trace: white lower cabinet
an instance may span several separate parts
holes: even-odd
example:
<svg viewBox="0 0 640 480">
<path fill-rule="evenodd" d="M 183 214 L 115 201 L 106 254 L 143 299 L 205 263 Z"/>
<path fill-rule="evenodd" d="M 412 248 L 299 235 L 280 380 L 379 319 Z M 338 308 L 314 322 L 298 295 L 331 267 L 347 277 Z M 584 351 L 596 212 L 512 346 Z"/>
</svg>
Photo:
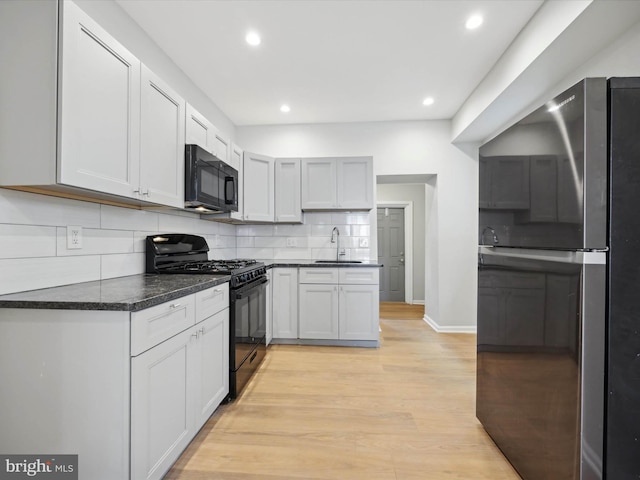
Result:
<svg viewBox="0 0 640 480">
<path fill-rule="evenodd" d="M 284 339 L 298 339 L 298 268 L 276 268 L 271 270 L 273 275 L 272 280 L 272 332 L 273 338 Z"/>
<path fill-rule="evenodd" d="M 193 372 L 195 361 L 193 330 L 189 329 L 146 352 L 132 359 L 131 452 L 131 471 L 133 479 L 146 479 L 161 478 L 191 440 L 194 423 L 194 409 L 189 407 L 193 402 Z"/>
<path fill-rule="evenodd" d="M 196 311 L 207 315 L 218 306 L 218 311 L 204 320 L 196 317 L 196 324 L 131 359 L 131 479 L 161 479 L 191 440 L 226 396 L 229 390 L 229 317 L 227 288 L 213 288 L 185 298 L 195 299 Z M 224 298 L 224 305 L 219 301 Z"/>
<path fill-rule="evenodd" d="M 339 339 L 339 334 L 338 307 L 339 303 L 338 296 L 338 286 L 329 284 L 300 284 L 299 289 L 299 316 L 300 320 L 299 331 L 299 337 L 307 339 Z"/>
<path fill-rule="evenodd" d="M 299 338 L 314 340 L 354 340 L 377 341 L 379 337 L 379 272 L 377 268 L 300 268 L 299 301 Z"/>
<path fill-rule="evenodd" d="M 341 285 L 339 293 L 339 338 L 347 340 L 378 340 L 379 336 L 379 285 Z"/>
<path fill-rule="evenodd" d="M 0 436 L 0 452 L 17 455 L 26 452 L 71 452 L 78 455 L 80 478 L 94 480 L 142 480 L 161 479 L 228 393 L 229 385 L 229 334 L 228 283 L 214 287 L 136 312 L 122 311 L 0 308 L 0 384 L 12 387 L 0 389 L 0 431 L 12 434 Z"/>
</svg>

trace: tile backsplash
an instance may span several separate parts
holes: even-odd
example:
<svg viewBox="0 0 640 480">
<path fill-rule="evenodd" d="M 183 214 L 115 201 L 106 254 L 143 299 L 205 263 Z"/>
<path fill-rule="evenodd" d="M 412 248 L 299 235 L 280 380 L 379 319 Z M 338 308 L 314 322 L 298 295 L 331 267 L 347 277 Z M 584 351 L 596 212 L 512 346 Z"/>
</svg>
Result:
<svg viewBox="0 0 640 480">
<path fill-rule="evenodd" d="M 3 189 L 0 189 L 0 294 L 29 290 L 143 273 L 145 269 L 145 236 L 158 233 L 189 233 L 205 236 L 210 247 L 209 258 L 236 258 L 236 226 L 202 220 L 195 214 L 184 212 L 138 210 Z M 82 226 L 82 249 L 66 249 L 66 226 Z"/>
<path fill-rule="evenodd" d="M 336 244 L 330 242 L 333 227 L 338 227 L 340 234 L 340 247 L 348 260 L 369 260 L 371 239 L 370 213 L 305 213 L 304 224 L 246 225 L 233 225 L 204 220 L 189 212 L 132 209 L 22 192 L 0 188 L 0 294 L 2 294 L 143 273 L 145 269 L 145 236 L 158 233 L 188 233 L 205 236 L 210 247 L 209 258 L 298 259 L 302 260 L 333 259 L 336 255 Z M 66 227 L 71 226 L 82 226 L 82 249 L 68 249 L 66 242 Z"/>
<path fill-rule="evenodd" d="M 239 225 L 236 232 L 237 236 L 237 252 L 239 257 L 244 258 L 271 259 L 296 259 L 305 260 L 332 259 L 336 258 L 336 243 L 330 243 L 332 228 L 338 227 L 340 234 L 340 250 L 344 250 L 345 254 L 342 258 L 349 260 L 370 260 L 371 230 L 369 213 L 348 213 L 304 213 L 304 224 L 248 225 Z"/>
</svg>

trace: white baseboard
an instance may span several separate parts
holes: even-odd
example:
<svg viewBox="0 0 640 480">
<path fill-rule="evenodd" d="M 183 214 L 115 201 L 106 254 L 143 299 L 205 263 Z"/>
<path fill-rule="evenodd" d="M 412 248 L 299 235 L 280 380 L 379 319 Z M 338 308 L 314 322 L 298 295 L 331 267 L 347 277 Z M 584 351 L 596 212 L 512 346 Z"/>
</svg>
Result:
<svg viewBox="0 0 640 480">
<path fill-rule="evenodd" d="M 425 313 L 423 319 L 432 329 L 438 333 L 456 333 L 477 334 L 477 326 L 441 326 L 427 315 Z"/>
<path fill-rule="evenodd" d="M 413 299 L 412 304 L 419 305 L 424 305 L 425 303 L 425 301 L 423 300 L 414 300 Z"/>
</svg>

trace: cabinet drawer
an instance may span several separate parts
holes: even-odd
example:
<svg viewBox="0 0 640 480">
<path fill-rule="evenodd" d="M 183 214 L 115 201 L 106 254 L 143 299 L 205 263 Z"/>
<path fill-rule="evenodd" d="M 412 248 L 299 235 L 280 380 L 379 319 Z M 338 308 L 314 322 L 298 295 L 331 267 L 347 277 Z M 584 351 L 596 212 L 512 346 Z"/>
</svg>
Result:
<svg viewBox="0 0 640 480">
<path fill-rule="evenodd" d="M 379 284 L 379 268 L 341 268 L 339 271 L 339 284 Z"/>
<path fill-rule="evenodd" d="M 197 323 L 211 316 L 229 306 L 229 283 L 224 283 L 212 288 L 195 293 L 195 313 L 196 323 Z"/>
<path fill-rule="evenodd" d="M 299 275 L 299 283 L 315 283 L 337 284 L 339 279 L 339 268 L 300 268 Z"/>
<path fill-rule="evenodd" d="M 131 313 L 131 355 L 135 356 L 195 324 L 195 294 L 193 294 L 137 312 Z"/>
</svg>

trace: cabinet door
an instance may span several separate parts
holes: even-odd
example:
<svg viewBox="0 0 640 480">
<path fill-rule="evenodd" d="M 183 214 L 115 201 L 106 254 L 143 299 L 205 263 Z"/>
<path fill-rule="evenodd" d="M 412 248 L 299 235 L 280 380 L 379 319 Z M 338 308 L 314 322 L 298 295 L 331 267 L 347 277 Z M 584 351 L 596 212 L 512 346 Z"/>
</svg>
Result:
<svg viewBox="0 0 640 480">
<path fill-rule="evenodd" d="M 196 144 L 211 153 L 213 152 L 216 130 L 209 120 L 197 111 L 194 107 L 187 103 L 186 108 L 186 144 Z"/>
<path fill-rule="evenodd" d="M 141 198 L 155 203 L 178 207 L 184 207 L 185 123 L 185 101 L 143 64 L 142 70 L 140 171 Z"/>
<path fill-rule="evenodd" d="M 194 370 L 197 376 L 194 386 L 194 396 L 195 406 L 194 419 L 195 423 L 193 431 L 197 432 L 229 393 L 229 308 L 224 309 L 195 326 L 197 338 Z"/>
<path fill-rule="evenodd" d="M 160 479 L 166 472 L 188 444 L 194 434 L 193 427 L 194 423 L 191 392 L 193 381 L 193 344 L 196 340 L 195 329 L 189 329 L 173 337 L 131 360 L 131 477 L 137 479 Z"/>
<path fill-rule="evenodd" d="M 299 338 L 304 339 L 339 339 L 338 314 L 338 286 L 329 284 L 300 284 L 299 289 Z"/>
<path fill-rule="evenodd" d="M 58 164 L 58 178 L 60 183 L 107 193 L 136 198 L 139 185 L 140 123 L 140 62 L 72 2 L 65 2 L 63 8 L 62 56 L 60 110 L 60 156 Z"/>
<path fill-rule="evenodd" d="M 274 172 L 275 161 L 272 157 L 246 152 L 244 152 L 243 162 L 244 186 L 244 220 L 255 221 L 273 222 L 275 214 L 274 205 L 274 187 L 275 183 Z"/>
<path fill-rule="evenodd" d="M 370 157 L 353 158 L 344 158 L 338 159 L 337 166 L 337 203 L 340 209 L 373 209 L 373 159 Z"/>
<path fill-rule="evenodd" d="M 213 154 L 218 158 L 229 165 L 231 153 L 231 144 L 229 139 L 223 137 L 221 133 L 218 130 L 213 137 Z"/>
<path fill-rule="evenodd" d="M 333 209 L 337 207 L 336 160 L 332 158 L 306 158 L 302 160 L 302 180 L 301 185 L 302 205 L 302 209 Z"/>
<path fill-rule="evenodd" d="M 378 285 L 340 285 L 339 290 L 339 338 L 346 340 L 378 340 L 379 336 L 379 289 Z"/>
<path fill-rule="evenodd" d="M 302 223 L 302 216 L 300 186 L 301 182 L 301 167 L 299 159 L 275 159 L 275 222 Z"/>
<path fill-rule="evenodd" d="M 243 156 L 243 151 L 239 146 L 232 144 L 230 155 L 230 160 L 229 164 L 238 171 L 238 211 L 229 213 L 230 218 L 238 220 L 244 220 L 244 179 Z"/>
<path fill-rule="evenodd" d="M 298 268 L 277 268 L 272 270 L 273 277 L 272 294 L 272 318 L 273 338 L 294 339 L 298 338 Z"/>
</svg>

